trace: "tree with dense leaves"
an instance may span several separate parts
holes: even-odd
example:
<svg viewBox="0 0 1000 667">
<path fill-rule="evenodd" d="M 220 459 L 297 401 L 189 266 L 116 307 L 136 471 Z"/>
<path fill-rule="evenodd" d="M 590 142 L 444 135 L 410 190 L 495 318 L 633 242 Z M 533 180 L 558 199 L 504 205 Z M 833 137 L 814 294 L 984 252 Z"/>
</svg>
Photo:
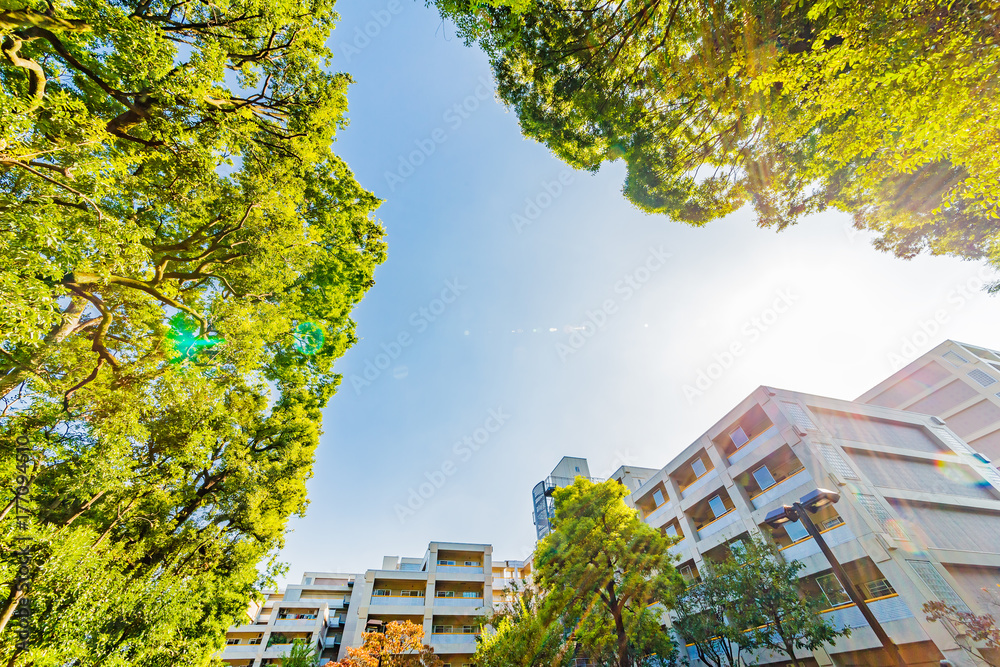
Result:
<svg viewBox="0 0 1000 667">
<path fill-rule="evenodd" d="M 348 648 L 348 656 L 344 661 L 327 663 L 325 667 L 440 667 L 443 663 L 434 653 L 433 649 L 423 643 L 424 633 L 421 626 L 410 621 L 391 621 L 385 625 L 384 632 L 365 632 L 362 647 Z"/>
<path fill-rule="evenodd" d="M 225 4 L 86 1 L 0 4 L 0 304 L 0 473 L 10 489 L 17 476 L 14 436 L 28 436 L 31 525 L 21 531 L 10 521 L 15 504 L 4 499 L 5 532 L 0 540 L 0 626 L 28 624 L 28 650 L 16 648 L 12 631 L 0 634 L 0 658 L 12 665 L 200 665 L 219 647 L 226 628 L 278 566 L 266 563 L 281 545 L 288 516 L 302 512 L 323 410 L 340 380 L 332 365 L 355 340 L 350 311 L 373 283 L 374 269 L 385 257 L 382 229 L 373 214 L 379 203 L 331 150 L 336 131 L 345 126 L 347 75 L 326 72 L 326 41 L 336 17 L 331 0 L 238 1 Z M 18 544 L 27 544 L 32 584 L 30 592 L 16 575 Z M 31 622 L 18 618 L 18 607 L 31 602 Z"/>
<path fill-rule="evenodd" d="M 660 623 L 659 613 L 649 608 L 656 603 L 670 609 L 677 593 L 683 590 L 682 579 L 675 569 L 669 547 L 677 540 L 663 535 L 641 520 L 635 511 L 625 504 L 626 488 L 613 480 L 596 484 L 578 476 L 572 485 L 555 490 L 556 512 L 553 531 L 538 543 L 535 553 L 535 583 L 546 594 L 545 605 L 548 618 L 558 618 L 564 627 L 569 628 L 583 655 L 602 664 L 624 667 L 669 664 L 676 651 L 671 639 Z"/>
<path fill-rule="evenodd" d="M 986 260 L 1000 268 L 1000 150 L 1000 100 L 1000 5 L 995 0 L 872 2 L 829 0 L 727 0 L 704 3 L 687 0 L 524 0 L 486 3 L 470 0 L 434 0 L 444 17 L 455 21 L 466 42 L 480 44 L 491 60 L 501 98 L 517 112 L 524 134 L 544 143 L 572 166 L 593 171 L 607 161 L 624 160 L 629 168 L 623 191 L 639 208 L 699 226 L 750 203 L 760 224 L 781 229 L 808 214 L 832 207 L 852 214 L 855 226 L 878 233 L 876 247 L 906 258 L 923 251 Z"/>
<path fill-rule="evenodd" d="M 770 544 L 765 543 L 760 537 L 753 537 L 734 544 L 727 558 L 713 567 L 713 574 L 737 595 L 729 606 L 726 620 L 733 630 L 727 634 L 735 641 L 734 632 L 747 632 L 750 636 L 750 644 L 756 648 L 785 654 L 795 666 L 802 665 L 795 651 L 814 651 L 825 643 L 834 644 L 837 638 L 850 636 L 850 628 L 836 629 L 818 614 L 826 602 L 820 597 L 807 597 L 801 592 L 798 574 L 804 566 L 800 561 L 785 561 Z"/>
<path fill-rule="evenodd" d="M 546 665 L 552 667 L 567 667 L 573 663 L 576 648 L 571 629 L 564 626 L 560 618 L 550 618 L 544 605 L 545 595 L 529 584 L 513 585 L 504 592 L 504 600 L 487 621 L 488 628 L 481 636 L 473 662 L 480 667 L 533 667 L 537 665 Z"/>
</svg>

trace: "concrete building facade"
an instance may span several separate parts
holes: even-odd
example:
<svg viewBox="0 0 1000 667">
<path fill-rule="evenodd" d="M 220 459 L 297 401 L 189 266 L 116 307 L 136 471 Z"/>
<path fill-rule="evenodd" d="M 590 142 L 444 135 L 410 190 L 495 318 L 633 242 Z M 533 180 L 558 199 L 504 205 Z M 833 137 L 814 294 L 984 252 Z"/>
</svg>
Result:
<svg viewBox="0 0 1000 667">
<path fill-rule="evenodd" d="M 433 647 L 446 666 L 461 667 L 469 665 L 476 648 L 476 638 L 484 619 L 514 581 L 530 580 L 531 563 L 513 560 L 493 561 L 491 545 L 465 543 L 431 542 L 422 557 L 385 556 L 381 567 L 361 574 L 306 572 L 300 584 L 290 585 L 283 591 L 264 592 L 264 604 L 250 606 L 245 623 L 229 628 L 225 647 L 219 658 L 232 667 L 252 667 L 279 666 L 296 639 L 305 640 L 321 658 L 321 663 L 346 657 L 348 648 L 362 646 L 369 620 L 386 622 L 408 620 L 424 628 L 424 642 Z"/>
<path fill-rule="evenodd" d="M 1000 351 L 947 340 L 860 396 L 858 402 L 932 415 L 944 420 L 950 429 L 969 444 L 974 450 L 992 461 L 995 468 L 1000 462 Z"/>
<path fill-rule="evenodd" d="M 305 640 L 323 660 L 335 659 L 341 651 L 346 624 L 351 615 L 354 586 L 361 575 L 337 573 L 305 572 L 300 584 L 288 585 L 284 591 L 263 591 L 263 605 L 252 604 L 249 609 L 245 623 L 230 628 L 220 658 L 231 667 L 263 667 L 280 665 L 282 656 L 287 656 L 295 639 Z"/>
<path fill-rule="evenodd" d="M 852 635 L 812 654 L 809 665 L 881 665 L 881 646 L 855 606 L 851 604 L 814 540 L 797 523 L 773 530 L 764 523 L 765 514 L 818 488 L 838 490 L 841 501 L 821 509 L 814 519 L 878 619 L 911 665 L 937 665 L 942 658 L 961 666 L 975 664 L 944 625 L 928 622 L 920 611 L 925 601 L 941 600 L 982 614 L 982 589 L 1000 586 L 1000 473 L 982 461 L 966 443 L 940 419 L 909 411 L 760 387 L 627 498 L 649 525 L 682 539 L 673 548 L 681 574 L 693 583 L 707 560 L 724 558 L 729 543 L 753 532 L 775 541 L 784 558 L 802 561 L 802 586 L 829 602 L 825 616 L 836 625 L 852 627 Z M 779 656 L 753 655 L 756 664 L 786 664 Z M 692 664 L 700 664 L 692 647 L 687 648 Z"/>
</svg>

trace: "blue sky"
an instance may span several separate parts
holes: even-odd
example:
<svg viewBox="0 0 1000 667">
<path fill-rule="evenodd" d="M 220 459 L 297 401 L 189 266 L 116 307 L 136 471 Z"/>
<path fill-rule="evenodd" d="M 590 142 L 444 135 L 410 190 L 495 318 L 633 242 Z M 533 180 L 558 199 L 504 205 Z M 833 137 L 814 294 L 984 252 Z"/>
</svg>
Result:
<svg viewBox="0 0 1000 667">
<path fill-rule="evenodd" d="M 380 566 L 382 555 L 421 555 L 430 540 L 492 543 L 497 558 L 523 558 L 534 543 L 529 491 L 563 455 L 586 456 L 595 475 L 606 475 L 622 463 L 659 468 L 756 387 L 763 384 L 843 398 L 855 397 L 945 337 L 998 348 L 997 302 L 978 288 L 993 276 L 977 264 L 929 256 L 906 262 L 878 252 L 837 213 L 815 216 L 780 234 L 756 228 L 746 210 L 697 230 L 635 209 L 620 195 L 625 168 L 616 163 L 595 174 L 571 171 L 542 145 L 522 138 L 514 115 L 495 100 L 489 64 L 479 50 L 466 47 L 433 10 L 408 0 L 358 0 L 339 6 L 342 19 L 331 39 L 334 69 L 351 72 L 350 125 L 336 145 L 362 184 L 386 200 L 378 213 L 388 232 L 388 261 L 376 272 L 377 283 L 354 313 L 360 342 L 338 363 L 345 382 L 326 410 L 306 517 L 293 519 L 282 559 L 290 564 L 288 580 L 299 581 L 303 570 L 358 571 Z"/>
</svg>

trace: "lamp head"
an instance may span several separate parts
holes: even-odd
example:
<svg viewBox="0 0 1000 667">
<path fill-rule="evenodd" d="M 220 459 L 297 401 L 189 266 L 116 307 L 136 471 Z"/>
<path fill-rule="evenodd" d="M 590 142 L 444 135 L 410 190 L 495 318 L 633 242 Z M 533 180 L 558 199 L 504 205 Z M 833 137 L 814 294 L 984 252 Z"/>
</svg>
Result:
<svg viewBox="0 0 1000 667">
<path fill-rule="evenodd" d="M 815 513 L 819 508 L 838 502 L 840 498 L 840 492 L 824 489 L 817 489 L 800 498 L 800 504 L 811 513 Z"/>
<path fill-rule="evenodd" d="M 798 519 L 797 513 L 794 507 L 787 505 L 783 505 L 782 507 L 771 510 L 766 516 L 765 521 L 771 528 L 776 528 L 787 522 L 794 521 Z"/>
</svg>

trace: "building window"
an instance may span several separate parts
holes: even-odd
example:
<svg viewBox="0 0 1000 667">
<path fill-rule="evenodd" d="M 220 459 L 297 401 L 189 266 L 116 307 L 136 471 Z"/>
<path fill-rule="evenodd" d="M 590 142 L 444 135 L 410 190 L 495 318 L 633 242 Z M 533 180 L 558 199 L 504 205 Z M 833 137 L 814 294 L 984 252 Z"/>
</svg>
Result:
<svg viewBox="0 0 1000 667">
<path fill-rule="evenodd" d="M 844 520 L 839 515 L 828 519 L 821 522 L 820 527 L 821 530 L 827 530 L 836 527 L 836 526 L 844 524 Z"/>
<path fill-rule="evenodd" d="M 399 594 L 403 597 L 412 597 L 416 598 L 423 597 L 423 591 L 417 590 L 404 590 Z"/>
<path fill-rule="evenodd" d="M 975 369 L 967 374 L 970 377 L 983 387 L 988 387 L 997 382 L 997 380 L 987 373 L 979 369 Z"/>
<path fill-rule="evenodd" d="M 882 578 L 877 580 L 866 583 L 863 585 L 868 599 L 878 598 L 896 594 L 896 592 L 887 579 Z"/>
<path fill-rule="evenodd" d="M 785 527 L 786 533 L 793 542 L 796 542 L 805 538 L 809 535 L 807 530 L 802 525 L 799 521 L 790 521 L 782 525 Z"/>
<path fill-rule="evenodd" d="M 441 598 L 451 598 L 455 597 L 455 591 L 436 591 L 436 597 Z"/>
<path fill-rule="evenodd" d="M 465 566 L 476 567 L 482 566 L 481 565 L 481 563 L 477 561 L 465 561 Z"/>
<path fill-rule="evenodd" d="M 262 643 L 262 637 L 261 638 L 260 636 L 249 639 L 248 644 L 253 645 L 258 645 Z"/>
<path fill-rule="evenodd" d="M 971 611 L 964 601 L 929 561 L 907 560 L 910 565 L 938 599 L 954 607 L 960 611 L 967 612 Z"/>
<path fill-rule="evenodd" d="M 679 537 L 677 526 L 672 524 L 665 528 L 664 534 L 671 537 Z"/>
<path fill-rule="evenodd" d="M 694 583 L 697 579 L 697 575 L 694 569 L 691 565 L 684 565 L 678 570 L 684 580 L 689 584 Z"/>
<path fill-rule="evenodd" d="M 835 575 L 831 573 L 817 577 L 816 582 L 825 596 L 830 606 L 833 607 L 850 602 L 850 599 L 843 587 Z"/>
<path fill-rule="evenodd" d="M 451 634 L 453 630 L 453 626 L 449 625 L 435 625 L 433 632 L 435 634 Z"/>
<path fill-rule="evenodd" d="M 387 589 L 375 589 L 373 592 L 373 597 L 387 597 L 391 595 L 391 590 Z"/>
<path fill-rule="evenodd" d="M 575 472 L 579 473 L 580 471 L 580 469 L 577 465 L 575 468 Z"/>
<path fill-rule="evenodd" d="M 948 351 L 942 356 L 947 360 L 955 367 L 960 367 L 969 361 L 957 353 L 953 351 Z"/>
<path fill-rule="evenodd" d="M 226 641 L 226 645 L 236 645 L 240 644 L 240 639 L 238 638 L 227 638 Z"/>
<path fill-rule="evenodd" d="M 719 494 L 709 500 L 709 505 L 715 517 L 718 518 L 727 512 L 724 502 Z"/>
<path fill-rule="evenodd" d="M 453 560 L 438 560 L 437 563 L 439 565 L 449 566 L 453 566 L 457 563 Z"/>
<path fill-rule="evenodd" d="M 763 491 L 775 485 L 775 481 L 772 475 L 766 466 L 762 466 L 752 473 L 752 474 L 758 485 L 760 490 Z"/>
<path fill-rule="evenodd" d="M 479 597 L 476 592 L 470 591 L 465 591 L 462 595 L 463 598 L 477 598 Z"/>
<path fill-rule="evenodd" d="M 703 461 L 699 458 L 693 461 L 691 466 L 697 478 L 702 476 L 708 471 Z"/>
<path fill-rule="evenodd" d="M 730 433 L 730 438 L 738 450 L 750 440 L 749 439 L 742 427 L 738 427 Z"/>
<path fill-rule="evenodd" d="M 653 492 L 653 499 L 656 506 L 658 507 L 664 504 L 665 500 L 663 494 L 661 490 L 658 489 Z"/>
<path fill-rule="evenodd" d="M 475 631 L 474 626 L 470 626 L 466 625 L 467 626 L 462 626 L 462 634 L 473 634 Z"/>
</svg>

